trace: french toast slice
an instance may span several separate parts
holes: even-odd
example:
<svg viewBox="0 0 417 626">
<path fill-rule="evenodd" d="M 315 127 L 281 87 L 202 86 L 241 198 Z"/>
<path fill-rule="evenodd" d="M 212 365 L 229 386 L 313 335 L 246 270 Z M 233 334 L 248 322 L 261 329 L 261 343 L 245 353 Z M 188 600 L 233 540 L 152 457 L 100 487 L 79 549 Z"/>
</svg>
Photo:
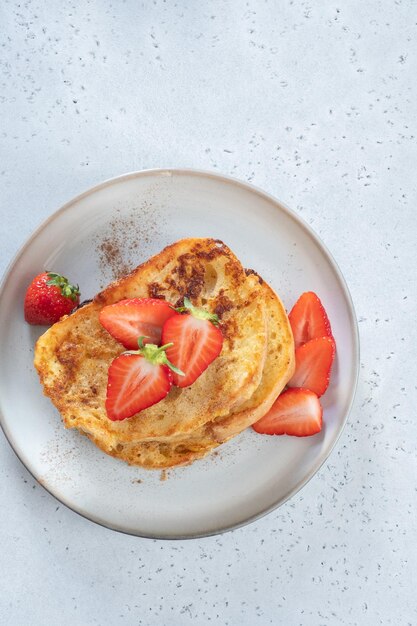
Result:
<svg viewBox="0 0 417 626">
<path fill-rule="evenodd" d="M 138 465 L 148 468 L 166 468 L 186 464 L 203 457 L 219 445 L 235 436 L 266 414 L 292 375 L 295 364 L 293 336 L 283 304 L 277 295 L 267 283 L 262 282 L 262 297 L 266 305 L 267 323 L 267 354 L 261 381 L 251 397 L 238 408 L 232 411 L 229 415 L 217 418 L 186 435 L 174 436 L 167 442 L 153 441 L 143 443 L 119 444 L 112 448 L 106 447 L 106 442 L 95 439 L 95 444 L 109 454 L 133 465 Z"/>
<path fill-rule="evenodd" d="M 266 309 L 259 279 L 255 274 L 247 274 L 239 261 L 226 245 L 215 239 L 185 239 L 172 244 L 127 275 L 98 294 L 93 301 L 56 323 L 40 337 L 35 347 L 34 363 L 46 394 L 60 412 L 66 427 L 78 429 L 109 450 L 129 442 L 168 441 L 172 437 L 189 433 L 218 417 L 227 415 L 251 397 L 261 380 L 266 354 Z M 103 307 L 126 298 L 141 297 L 163 298 L 177 306 L 181 304 L 185 295 L 197 306 L 201 306 L 219 315 L 224 339 L 222 352 L 192 386 L 184 389 L 173 388 L 164 400 L 123 421 L 115 422 L 108 419 L 105 408 L 108 367 L 113 359 L 124 351 L 123 347 L 109 335 L 99 323 L 98 316 Z"/>
</svg>

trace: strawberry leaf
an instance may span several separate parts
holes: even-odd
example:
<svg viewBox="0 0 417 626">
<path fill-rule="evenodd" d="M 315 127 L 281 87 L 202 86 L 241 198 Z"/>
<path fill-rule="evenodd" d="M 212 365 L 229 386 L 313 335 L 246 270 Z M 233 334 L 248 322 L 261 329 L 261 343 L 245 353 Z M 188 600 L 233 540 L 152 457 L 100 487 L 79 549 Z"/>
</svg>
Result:
<svg viewBox="0 0 417 626">
<path fill-rule="evenodd" d="M 184 297 L 184 306 L 176 308 L 175 310 L 180 313 L 189 313 L 197 319 L 206 320 L 210 321 L 213 325 L 218 326 L 219 324 L 219 319 L 218 315 L 205 310 L 201 308 L 195 307 L 187 297 Z"/>
<path fill-rule="evenodd" d="M 79 285 L 73 285 L 69 282 L 67 278 L 63 276 L 56 273 L 51 272 L 47 272 L 49 280 L 45 282 L 48 285 L 53 285 L 59 288 L 62 296 L 67 298 L 75 302 L 80 294 Z"/>
<path fill-rule="evenodd" d="M 159 347 L 155 344 L 144 344 L 145 335 L 138 338 L 138 343 L 139 349 L 126 351 L 124 354 L 138 354 L 142 356 L 151 363 L 155 365 L 165 365 L 175 373 L 181 376 L 186 375 L 180 369 L 170 362 L 166 354 L 167 349 L 174 345 L 172 342 Z"/>
</svg>

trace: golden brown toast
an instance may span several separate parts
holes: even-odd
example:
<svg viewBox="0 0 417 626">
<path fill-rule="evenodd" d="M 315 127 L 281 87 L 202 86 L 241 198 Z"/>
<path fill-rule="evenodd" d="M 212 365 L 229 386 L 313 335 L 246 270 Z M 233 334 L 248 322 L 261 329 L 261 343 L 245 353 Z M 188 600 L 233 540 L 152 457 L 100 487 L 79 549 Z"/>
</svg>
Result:
<svg viewBox="0 0 417 626">
<path fill-rule="evenodd" d="M 104 441 L 94 440 L 99 447 L 109 454 L 133 465 L 138 465 L 150 468 L 166 468 L 186 464 L 203 457 L 217 446 L 233 437 L 252 424 L 268 412 L 277 397 L 293 374 L 295 362 L 293 336 L 285 310 L 279 298 L 267 283 L 262 282 L 262 297 L 265 303 L 268 323 L 268 343 L 267 354 L 261 381 L 254 393 L 244 404 L 226 416 L 215 419 L 185 436 L 181 435 L 172 437 L 170 441 L 164 442 L 152 441 L 144 443 L 119 444 L 114 448 L 109 449 Z"/>
<path fill-rule="evenodd" d="M 173 244 L 97 295 L 92 302 L 55 324 L 39 338 L 35 348 L 35 363 L 45 393 L 59 410 L 66 427 L 79 429 L 109 451 L 130 442 L 169 441 L 171 437 L 185 435 L 220 417 L 225 416 L 251 398 L 261 380 L 266 354 L 266 309 L 259 279 L 255 274 L 247 274 L 234 254 L 222 242 L 211 239 L 185 239 Z M 221 354 L 196 381 L 192 386 L 184 389 L 173 388 L 165 399 L 133 417 L 120 422 L 110 421 L 106 415 L 105 404 L 108 368 L 113 358 L 125 350 L 99 324 L 98 315 L 102 307 L 126 298 L 141 297 L 161 297 L 176 305 L 180 305 L 186 295 L 196 306 L 202 306 L 219 315 L 224 341 Z"/>
</svg>

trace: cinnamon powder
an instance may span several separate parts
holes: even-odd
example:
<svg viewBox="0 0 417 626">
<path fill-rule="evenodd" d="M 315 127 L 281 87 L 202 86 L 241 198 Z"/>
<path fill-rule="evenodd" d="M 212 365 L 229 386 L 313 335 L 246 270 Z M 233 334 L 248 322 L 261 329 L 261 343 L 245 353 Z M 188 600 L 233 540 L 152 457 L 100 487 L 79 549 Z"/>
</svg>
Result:
<svg viewBox="0 0 417 626">
<path fill-rule="evenodd" d="M 141 205 L 131 210 L 129 214 L 123 216 L 120 209 L 115 209 L 115 216 L 109 223 L 103 235 L 95 241 L 100 271 L 106 279 L 117 280 L 127 274 L 138 265 L 140 261 L 147 257 L 146 251 L 152 241 L 156 238 L 159 233 L 158 223 L 160 218 L 152 205 L 146 201 Z"/>
</svg>

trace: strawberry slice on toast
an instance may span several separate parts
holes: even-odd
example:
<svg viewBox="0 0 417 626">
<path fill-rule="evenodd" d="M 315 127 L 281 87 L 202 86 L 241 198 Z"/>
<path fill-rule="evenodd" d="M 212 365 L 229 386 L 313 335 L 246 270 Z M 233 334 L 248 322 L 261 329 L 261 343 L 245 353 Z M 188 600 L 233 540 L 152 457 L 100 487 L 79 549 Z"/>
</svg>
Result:
<svg viewBox="0 0 417 626">
<path fill-rule="evenodd" d="M 223 343 L 222 331 L 217 327 L 218 321 L 217 316 L 202 309 L 193 306 L 188 299 L 184 297 L 184 307 L 177 309 L 181 314 L 170 318 L 165 322 L 162 332 L 162 340 L 164 344 L 172 343 L 173 345 L 167 349 L 167 356 L 174 365 L 184 372 L 184 376 L 173 373 L 174 384 L 179 387 L 186 387 L 192 384 L 207 368 L 221 352 Z"/>
<path fill-rule="evenodd" d="M 143 344 L 144 337 L 138 339 L 139 350 L 126 352 L 113 359 L 109 367 L 106 403 L 106 412 L 110 420 L 115 421 L 126 419 L 162 400 L 169 392 L 172 385 L 172 376 L 174 372 L 179 375 L 183 374 L 168 359 L 165 351 L 167 346 L 158 347 L 154 344 Z"/>
<path fill-rule="evenodd" d="M 101 311 L 99 316 L 99 320 L 102 326 L 119 342 L 128 349 L 133 349 L 137 348 L 139 337 L 144 336 L 144 342 L 159 344 L 161 340 L 162 327 L 167 319 L 178 314 L 166 300 L 150 298 L 134 298 L 132 299 L 126 299 L 104 307 Z"/>
</svg>

